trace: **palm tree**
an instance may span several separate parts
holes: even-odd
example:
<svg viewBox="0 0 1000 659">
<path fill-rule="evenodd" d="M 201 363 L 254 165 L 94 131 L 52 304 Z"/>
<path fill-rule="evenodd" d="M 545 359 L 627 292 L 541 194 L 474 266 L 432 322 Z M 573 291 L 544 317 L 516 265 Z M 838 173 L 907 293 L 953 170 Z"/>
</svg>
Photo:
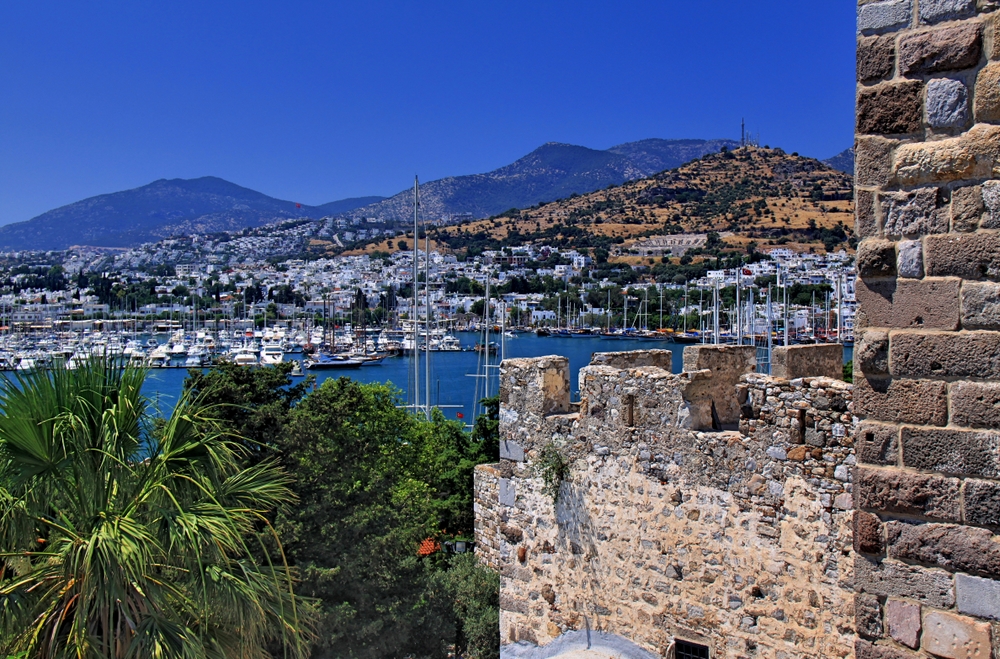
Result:
<svg viewBox="0 0 1000 659">
<path fill-rule="evenodd" d="M 267 647 L 279 647 L 279 655 L 298 657 L 308 655 L 307 606 L 293 594 L 291 570 L 282 561 L 254 560 L 254 556 L 283 555 L 268 521 L 269 512 L 292 499 L 286 476 L 270 461 L 242 469 L 240 447 L 211 416 L 211 409 L 185 394 L 167 420 L 155 422 L 141 393 L 146 372 L 98 358 L 82 368 L 29 373 L 0 382 L 0 652 L 55 659 L 167 657 L 224 659 L 270 657 Z"/>
</svg>

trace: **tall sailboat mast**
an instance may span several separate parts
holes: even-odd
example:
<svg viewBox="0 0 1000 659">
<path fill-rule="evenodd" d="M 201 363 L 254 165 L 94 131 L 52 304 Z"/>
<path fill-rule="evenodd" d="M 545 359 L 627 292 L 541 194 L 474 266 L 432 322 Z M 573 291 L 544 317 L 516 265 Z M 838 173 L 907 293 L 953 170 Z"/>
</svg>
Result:
<svg viewBox="0 0 1000 659">
<path fill-rule="evenodd" d="M 418 209 L 419 205 L 418 178 L 415 175 L 413 203 L 414 219 L 413 246 L 413 275 L 412 279 L 413 293 L 412 313 L 413 343 L 413 409 L 415 413 L 420 405 L 420 366 L 418 310 L 418 279 L 419 269 L 418 258 L 419 254 Z"/>
</svg>

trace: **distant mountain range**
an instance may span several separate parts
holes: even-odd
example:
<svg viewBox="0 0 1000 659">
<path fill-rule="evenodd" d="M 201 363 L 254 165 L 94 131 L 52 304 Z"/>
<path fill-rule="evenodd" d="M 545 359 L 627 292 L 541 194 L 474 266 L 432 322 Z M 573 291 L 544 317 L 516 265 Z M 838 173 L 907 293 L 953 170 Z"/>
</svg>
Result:
<svg viewBox="0 0 1000 659">
<path fill-rule="evenodd" d="M 852 147 L 834 156 L 822 161 L 832 168 L 852 175 L 854 174 L 854 148 Z"/>
<path fill-rule="evenodd" d="M 412 216 L 412 191 L 409 187 L 393 197 L 358 197 L 311 207 L 277 199 L 215 177 L 192 179 L 162 179 L 138 188 L 94 197 L 49 211 L 28 221 L 0 226 L 0 251 L 64 249 L 74 245 L 128 247 L 177 235 L 238 230 L 284 219 L 341 216 L 353 218 L 377 218 L 391 225 L 406 225 Z M 738 144 L 731 140 L 678 140 L 648 139 L 601 150 L 550 142 L 511 164 L 483 174 L 452 177 L 421 183 L 421 214 L 426 220 L 465 214 L 484 219 L 512 208 L 522 208 L 643 178 Z M 841 161 L 848 151 L 826 162 L 846 172 Z"/>
<path fill-rule="evenodd" d="M 0 227 L 0 250 L 56 250 L 78 245 L 109 247 L 128 247 L 176 235 L 236 230 L 258 226 L 275 220 L 307 217 L 317 218 L 336 213 L 344 213 L 382 198 L 374 197 L 340 200 L 316 208 L 274 198 L 216 177 L 204 177 L 195 179 L 162 179 L 138 188 L 92 197 L 45 213 L 27 221 Z"/>
</svg>

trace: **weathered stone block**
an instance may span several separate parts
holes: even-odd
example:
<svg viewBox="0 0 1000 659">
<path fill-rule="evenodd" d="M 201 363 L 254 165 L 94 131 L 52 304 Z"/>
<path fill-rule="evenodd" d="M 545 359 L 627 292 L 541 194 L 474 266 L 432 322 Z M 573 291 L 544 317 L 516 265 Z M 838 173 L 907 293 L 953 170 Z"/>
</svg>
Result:
<svg viewBox="0 0 1000 659">
<path fill-rule="evenodd" d="M 858 423 L 855 433 L 855 442 L 858 461 L 863 464 L 886 465 L 895 465 L 898 461 L 898 445 L 899 427 L 895 425 L 885 424 L 868 421 L 863 421 Z"/>
<path fill-rule="evenodd" d="M 987 579 L 960 573 L 955 575 L 956 597 L 956 606 L 961 613 L 994 620 L 1000 620 L 1000 582 L 992 579 Z"/>
<path fill-rule="evenodd" d="M 568 412 L 570 407 L 569 362 L 566 357 L 552 355 L 543 357 L 522 359 L 505 359 L 501 365 L 500 386 L 501 407 L 516 410 L 518 414 L 532 414 L 543 416 Z"/>
<path fill-rule="evenodd" d="M 893 599 L 889 599 L 886 604 L 885 618 L 890 637 L 905 646 L 915 649 L 919 647 L 921 631 L 921 618 L 920 613 L 921 609 L 919 604 Z"/>
<path fill-rule="evenodd" d="M 900 433 L 903 462 L 905 466 L 948 474 L 996 478 L 1000 477 L 1000 436 L 996 432 L 967 430 L 947 428 L 919 428 L 904 426 Z"/>
<path fill-rule="evenodd" d="M 856 284 L 856 296 L 859 306 L 856 321 L 857 328 L 911 328 L 953 330 L 958 328 L 960 319 L 960 303 L 959 299 L 960 281 L 956 279 L 906 279 L 866 281 L 859 278 Z"/>
<path fill-rule="evenodd" d="M 883 193 L 880 197 L 883 221 L 883 235 L 888 236 L 914 236 L 947 232 L 949 224 L 947 210 L 941 207 L 938 187 L 925 187 L 906 192 L 893 192 Z"/>
<path fill-rule="evenodd" d="M 947 423 L 947 383 L 924 380 L 896 379 L 883 379 L 862 377 L 855 380 L 855 414 L 877 421 L 937 425 L 942 426 Z"/>
<path fill-rule="evenodd" d="M 985 210 L 980 186 L 967 186 L 952 190 L 951 207 L 951 230 L 959 232 L 971 232 L 979 228 L 980 221 Z"/>
<path fill-rule="evenodd" d="M 855 659 L 913 659 L 912 655 L 898 650 L 891 646 L 885 645 L 876 645 L 867 641 L 859 638 L 855 643 Z"/>
<path fill-rule="evenodd" d="M 890 277 L 896 274 L 896 247 L 893 241 L 878 239 L 871 239 L 862 241 L 857 250 L 856 264 L 859 275 L 863 278 Z"/>
<path fill-rule="evenodd" d="M 1000 284 L 989 282 L 965 282 L 962 287 L 961 295 L 962 303 L 961 322 L 964 329 L 1000 329 Z"/>
<path fill-rule="evenodd" d="M 926 109 L 928 125 L 936 129 L 959 128 L 964 127 L 970 119 L 968 89 L 961 81 L 948 79 L 933 79 L 927 83 L 926 92 Z"/>
<path fill-rule="evenodd" d="M 693 405 L 697 404 L 696 398 L 705 404 L 714 403 L 720 422 L 725 425 L 736 424 L 740 418 L 740 406 L 736 398 L 735 389 L 741 376 L 756 371 L 756 349 L 751 346 L 731 346 L 705 345 L 684 347 L 683 366 L 685 372 L 711 370 L 711 380 L 691 389 L 690 393 L 686 392 L 684 397 Z M 706 415 L 692 411 L 692 415 L 702 417 Z"/>
<path fill-rule="evenodd" d="M 872 2 L 859 7 L 857 23 L 858 31 L 866 34 L 900 29 L 911 24 L 912 6 L 911 0 L 882 0 L 877 2 Z"/>
<path fill-rule="evenodd" d="M 982 48 L 981 27 L 977 24 L 965 24 L 936 30 L 920 32 L 903 36 L 899 43 L 899 70 L 902 75 L 925 74 L 947 71 L 957 71 L 974 66 L 980 59 Z"/>
<path fill-rule="evenodd" d="M 499 504 L 507 506 L 515 506 L 516 494 L 515 486 L 512 480 L 504 478 L 499 479 Z"/>
<path fill-rule="evenodd" d="M 983 205 L 988 214 L 980 220 L 980 228 L 989 229 L 993 229 L 1000 228 L 1000 181 L 985 181 L 981 187 L 982 199 Z"/>
<path fill-rule="evenodd" d="M 950 420 L 953 425 L 975 428 L 1000 428 L 1000 383 L 992 382 L 978 382 L 960 381 L 949 384 L 950 407 Z"/>
<path fill-rule="evenodd" d="M 502 439 L 500 443 L 500 458 L 519 462 L 523 462 L 525 458 L 524 449 L 517 441 Z"/>
<path fill-rule="evenodd" d="M 880 235 L 880 230 L 877 218 L 875 212 L 875 194 L 870 190 L 855 189 L 855 232 L 859 239 L 869 238 Z"/>
<path fill-rule="evenodd" d="M 952 575 L 942 570 L 933 569 L 886 560 L 879 560 L 860 555 L 855 555 L 855 584 L 856 590 L 884 597 L 904 597 L 912 599 L 925 605 L 940 608 L 950 608 L 955 604 Z"/>
<path fill-rule="evenodd" d="M 924 245 L 926 273 L 930 276 L 954 276 L 969 280 L 986 279 L 1000 279 L 1000 235 L 991 233 L 973 233 L 971 234 L 952 234 L 928 237 L 925 241 Z"/>
<path fill-rule="evenodd" d="M 876 134 L 880 135 L 907 134 L 918 132 L 922 126 L 923 114 L 922 94 L 923 90 L 923 83 L 916 81 L 908 81 L 899 83 L 886 83 L 873 87 L 859 90 L 856 103 L 856 132 L 862 134 Z"/>
<path fill-rule="evenodd" d="M 867 376 L 873 376 L 884 375 L 888 373 L 889 335 L 887 331 L 871 330 L 858 331 L 854 354 L 855 368 Z"/>
<path fill-rule="evenodd" d="M 772 352 L 771 376 L 790 380 L 803 377 L 827 377 L 839 380 L 843 378 L 843 347 L 839 344 L 819 344 L 815 345 L 804 345 L 775 347 Z"/>
<path fill-rule="evenodd" d="M 975 178 L 990 178 L 996 175 L 1000 158 L 1000 127 L 987 124 L 977 124 L 961 136 L 933 141 L 904 144 L 896 148 L 893 154 L 893 181 L 905 187 Z"/>
<path fill-rule="evenodd" d="M 882 637 L 883 633 L 882 612 L 880 603 L 877 597 L 867 594 L 855 594 L 855 615 L 857 630 L 859 634 L 870 639 L 877 639 Z"/>
<path fill-rule="evenodd" d="M 855 495 L 860 508 L 885 512 L 919 515 L 949 521 L 959 521 L 961 517 L 960 483 L 957 479 L 890 469 L 876 469 L 858 466 L 856 473 Z"/>
<path fill-rule="evenodd" d="M 924 617 L 923 650 L 943 659 L 970 659 L 978 657 L 986 658 L 991 656 L 991 642 L 990 625 L 969 618 L 940 611 L 928 611 Z"/>
<path fill-rule="evenodd" d="M 885 35 L 880 37 L 862 38 L 858 40 L 856 55 L 857 61 L 857 78 L 859 82 L 865 82 L 892 77 L 895 67 L 895 37 L 891 35 Z"/>
<path fill-rule="evenodd" d="M 853 538 L 855 551 L 871 554 L 881 554 L 884 548 L 883 533 L 883 525 L 877 516 L 860 510 L 855 510 L 853 520 Z"/>
<path fill-rule="evenodd" d="M 990 122 L 1000 120 L 1000 63 L 990 63 L 977 74 L 975 85 L 975 93 L 974 114 L 977 122 Z"/>
<path fill-rule="evenodd" d="M 993 481 L 966 479 L 963 486 L 964 520 L 967 524 L 971 524 L 983 526 L 1000 526 L 1000 483 Z"/>
<path fill-rule="evenodd" d="M 957 333 L 937 332 L 891 332 L 890 337 L 890 374 L 896 378 L 962 377 L 1000 379 L 1000 333 L 984 331 L 965 331 Z"/>
<path fill-rule="evenodd" d="M 891 178 L 892 150 L 897 142 L 879 137 L 858 137 L 855 141 L 855 177 L 857 185 L 866 186 L 882 186 L 887 184 Z"/>
<path fill-rule="evenodd" d="M 923 262 L 922 243 L 918 240 L 903 240 L 898 245 L 898 255 L 897 270 L 900 277 L 905 278 L 921 278 L 923 275 Z"/>
<path fill-rule="evenodd" d="M 960 19 L 970 17 L 976 13 L 976 0 L 919 0 L 919 18 L 921 23 L 928 24 Z"/>
<path fill-rule="evenodd" d="M 672 373 L 672 351 L 656 349 L 652 350 L 625 351 L 619 352 L 596 352 L 592 354 L 590 365 L 601 365 L 624 369 L 628 369 L 651 366 L 663 369 Z"/>
<path fill-rule="evenodd" d="M 886 524 L 888 554 L 893 558 L 941 567 L 953 571 L 980 573 L 990 575 L 1000 575 L 1000 543 L 996 542 L 992 533 L 986 529 L 950 524 L 916 524 L 892 521 Z"/>
</svg>

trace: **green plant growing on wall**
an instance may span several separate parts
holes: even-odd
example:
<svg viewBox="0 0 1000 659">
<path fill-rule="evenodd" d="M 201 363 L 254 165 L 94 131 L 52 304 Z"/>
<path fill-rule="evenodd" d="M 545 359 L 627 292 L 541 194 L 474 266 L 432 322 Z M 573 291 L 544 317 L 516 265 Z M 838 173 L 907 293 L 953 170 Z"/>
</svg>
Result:
<svg viewBox="0 0 1000 659">
<path fill-rule="evenodd" d="M 551 498 L 554 504 L 558 502 L 560 487 L 568 472 L 568 464 L 554 444 L 550 442 L 541 449 L 537 460 L 534 466 L 534 472 L 536 476 L 541 478 L 543 482 L 543 493 Z"/>
</svg>

